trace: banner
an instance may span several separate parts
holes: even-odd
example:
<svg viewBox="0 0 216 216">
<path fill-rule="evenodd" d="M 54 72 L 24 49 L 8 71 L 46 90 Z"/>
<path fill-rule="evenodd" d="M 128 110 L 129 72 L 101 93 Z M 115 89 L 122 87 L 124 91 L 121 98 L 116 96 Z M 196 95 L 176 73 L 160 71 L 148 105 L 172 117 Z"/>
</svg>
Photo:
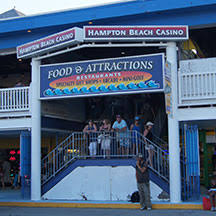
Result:
<svg viewBox="0 0 216 216">
<path fill-rule="evenodd" d="M 99 95 L 117 94 L 133 92 L 135 93 L 147 91 L 149 92 L 156 91 L 163 91 L 164 86 L 163 83 L 163 70 L 164 66 L 163 64 L 164 54 L 155 54 L 153 55 L 149 55 L 129 57 L 110 59 L 65 63 L 62 64 L 46 65 L 40 67 L 40 97 L 43 98 L 71 97 Z"/>
<path fill-rule="evenodd" d="M 171 118 L 173 116 L 172 107 L 172 94 L 171 77 L 171 64 L 167 61 L 166 60 L 165 67 L 165 88 L 164 90 L 165 96 L 166 112 L 168 116 L 169 114 Z"/>
</svg>

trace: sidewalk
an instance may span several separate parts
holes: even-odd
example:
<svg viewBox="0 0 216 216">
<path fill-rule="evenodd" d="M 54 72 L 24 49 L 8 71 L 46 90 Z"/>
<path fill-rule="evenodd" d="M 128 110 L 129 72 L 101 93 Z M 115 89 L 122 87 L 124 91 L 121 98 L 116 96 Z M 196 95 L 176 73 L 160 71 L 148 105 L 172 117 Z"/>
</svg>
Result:
<svg viewBox="0 0 216 216">
<path fill-rule="evenodd" d="M 138 209 L 125 209 L 91 208 L 72 208 L 74 209 L 68 208 L 42 208 L 36 207 L 38 208 L 30 207 L 0 207 L 0 216 L 34 216 L 57 216 L 61 215 L 68 216 L 102 216 L 100 215 L 107 216 L 118 216 L 122 215 L 127 216 L 189 216 L 187 215 L 194 216 L 215 216 L 215 212 L 199 210 L 186 210 L 182 209 L 180 210 L 172 209 L 154 210 L 150 211 L 144 210 L 146 211 L 141 211 Z"/>
<path fill-rule="evenodd" d="M 7 190 L 0 190 L 0 206 L 5 206 L 26 207 L 52 207 L 73 208 L 103 208 L 124 209 L 139 209 L 139 206 L 140 207 L 138 203 L 133 203 L 126 201 L 92 201 L 86 200 L 88 201 L 68 200 L 45 200 L 35 201 L 24 199 L 22 198 L 20 190 L 9 190 L 5 189 Z M 172 203 L 168 202 L 153 202 L 152 207 L 154 209 L 191 209 L 202 210 L 202 203 L 200 202 L 184 202 L 177 204 Z"/>
</svg>

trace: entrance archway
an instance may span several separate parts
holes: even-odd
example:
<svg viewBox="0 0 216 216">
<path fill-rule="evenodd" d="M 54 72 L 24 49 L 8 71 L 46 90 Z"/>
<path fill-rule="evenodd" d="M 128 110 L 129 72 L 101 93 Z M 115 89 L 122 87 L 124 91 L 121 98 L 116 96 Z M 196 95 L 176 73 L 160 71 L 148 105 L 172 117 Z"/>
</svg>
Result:
<svg viewBox="0 0 216 216">
<path fill-rule="evenodd" d="M 157 27 L 152 27 L 152 32 L 156 31 L 156 34 L 161 34 L 162 38 L 156 39 L 158 37 L 149 37 L 150 40 L 161 41 L 159 42 L 154 42 L 146 43 L 147 38 L 132 37 L 131 39 L 125 38 L 114 38 L 115 43 L 111 43 L 112 39 L 115 35 L 108 39 L 109 43 L 104 42 L 104 38 L 97 38 L 94 40 L 100 42 L 89 44 L 89 41 L 95 41 L 91 38 L 85 38 L 87 43 L 82 44 L 78 43 L 78 46 L 69 47 L 69 48 L 43 55 L 48 50 L 42 50 L 40 57 L 35 57 L 35 53 L 28 54 L 32 57 L 32 85 L 31 83 L 32 91 L 32 160 L 32 170 L 35 170 L 32 173 L 32 199 L 34 200 L 40 199 L 40 169 L 41 171 L 40 162 L 40 145 L 37 144 L 40 143 L 40 124 L 41 102 L 40 103 L 41 96 L 41 92 L 39 92 L 40 75 L 39 75 L 41 60 L 79 49 L 89 47 L 87 48 L 94 47 L 164 47 L 166 50 L 167 61 L 171 62 L 171 78 L 170 83 L 172 83 L 172 90 L 171 94 L 172 98 L 172 103 L 170 104 L 171 112 L 168 117 L 169 133 L 170 169 L 170 192 L 171 202 L 180 202 L 180 196 L 181 192 L 180 187 L 180 174 L 179 141 L 179 131 L 178 120 L 176 119 L 177 99 L 177 63 L 176 46 L 175 42 L 161 42 L 164 41 L 173 41 L 187 39 L 188 36 L 187 31 L 187 26 L 185 29 L 186 33 L 182 36 L 183 30 L 179 30 L 178 26 L 175 35 L 171 34 L 167 37 L 165 29 L 170 27 L 158 27 L 158 31 L 154 29 Z M 94 31 L 101 35 L 100 27 L 95 27 Z M 122 42 L 130 40 L 129 43 L 124 44 Z M 121 43 L 116 43 L 117 40 L 122 40 Z M 143 29 L 139 29 L 139 33 L 143 31 Z M 116 30 L 116 29 L 111 32 L 112 35 Z M 41 51 L 37 51 L 37 56 Z M 53 96 L 53 91 L 52 93 L 48 96 Z M 148 27 L 138 27 L 141 28 L 150 28 Z M 61 96 L 61 90 L 58 96 Z M 69 73 L 69 71 L 65 71 L 65 73 Z M 176 35 L 179 33 L 178 38 Z M 117 26 L 112 28 L 118 28 Z M 25 51 L 28 49 L 22 49 Z M 87 27 L 85 29 L 86 32 Z M 173 26 L 172 31 L 173 33 Z"/>
</svg>

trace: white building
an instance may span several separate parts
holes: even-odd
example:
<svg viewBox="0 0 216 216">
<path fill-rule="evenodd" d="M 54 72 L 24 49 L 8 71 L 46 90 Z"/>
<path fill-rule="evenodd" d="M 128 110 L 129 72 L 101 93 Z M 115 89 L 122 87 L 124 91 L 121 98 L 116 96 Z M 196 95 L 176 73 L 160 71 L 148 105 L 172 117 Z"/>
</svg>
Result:
<svg viewBox="0 0 216 216">
<path fill-rule="evenodd" d="M 200 0 L 192 6 L 185 2 L 169 4 L 168 0 L 163 6 L 152 7 L 150 3 L 139 1 L 68 11 L 0 20 L 0 45 L 1 63 L 0 67 L 1 99 L 0 114 L 1 130 L 0 145 L 4 152 L 3 156 L 11 158 L 11 151 L 21 149 L 21 177 L 25 191 L 27 180 L 31 179 L 31 200 L 50 199 L 77 199 L 85 197 L 92 200 L 124 200 L 136 189 L 134 173 L 135 159 L 126 159 L 122 152 L 117 152 L 115 135 L 111 147 L 111 159 L 104 159 L 101 148 L 94 161 L 89 158 L 87 142 L 81 131 L 87 120 L 92 119 L 98 123 L 106 117 L 113 121 L 116 114 L 122 114 L 128 124 L 132 123 L 134 116 L 139 115 L 142 125 L 149 121 L 154 121 L 154 133 L 161 138 L 167 137 L 169 155 L 161 147 L 161 143 L 154 141 L 155 148 L 151 168 L 152 198 L 157 200 L 160 193 L 164 190 L 170 193 L 170 201 L 176 203 L 189 199 L 198 199 L 200 192 L 200 173 L 202 178 L 201 185 L 207 186 L 210 172 L 214 167 L 206 165 L 207 154 L 213 155 L 214 139 L 209 146 L 205 139 L 199 139 L 198 131 L 204 130 L 203 135 L 210 131 L 214 138 L 216 111 L 215 107 L 216 81 L 214 46 L 213 40 L 214 36 L 215 21 L 211 14 L 216 4 Z M 165 82 L 164 71 L 165 65 L 171 82 L 171 86 Z M 141 151 L 145 153 L 145 148 L 137 147 L 136 152 Z M 17 87 L 20 80 L 27 86 Z M 67 190 L 72 181 L 74 188 Z M 165 93 L 168 103 L 165 110 Z M 134 152 L 129 152 L 127 156 L 133 156 Z M 198 186 L 192 190 L 189 186 Z M 146 11 L 141 10 L 145 5 Z M 189 29 L 189 42 L 187 25 Z M 93 16 L 96 10 L 97 16 Z M 211 149 L 209 154 L 207 148 Z"/>
</svg>

